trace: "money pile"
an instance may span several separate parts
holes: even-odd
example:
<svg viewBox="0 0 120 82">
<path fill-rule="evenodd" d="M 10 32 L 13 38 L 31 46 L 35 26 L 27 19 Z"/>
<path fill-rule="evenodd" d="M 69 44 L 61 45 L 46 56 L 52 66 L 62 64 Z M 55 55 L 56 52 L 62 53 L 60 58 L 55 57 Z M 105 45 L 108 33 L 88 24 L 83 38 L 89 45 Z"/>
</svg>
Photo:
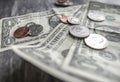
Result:
<svg viewBox="0 0 120 82">
<path fill-rule="evenodd" d="M 63 8 L 54 8 L 48 11 L 28 14 L 26 15 L 8 18 L 1 19 L 0 22 L 1 27 L 0 29 L 1 37 L 0 35 L 1 40 L 0 45 L 1 51 L 9 49 L 13 49 L 19 56 L 28 61 L 39 68 L 55 77 L 60 79 L 64 81 L 73 82 L 120 82 L 120 75 L 119 71 L 120 67 L 120 22 L 119 18 L 120 16 L 120 6 L 116 5 L 112 5 L 94 1 L 91 1 L 85 4 Z M 67 0 L 58 0 L 59 3 L 66 3 Z"/>
</svg>

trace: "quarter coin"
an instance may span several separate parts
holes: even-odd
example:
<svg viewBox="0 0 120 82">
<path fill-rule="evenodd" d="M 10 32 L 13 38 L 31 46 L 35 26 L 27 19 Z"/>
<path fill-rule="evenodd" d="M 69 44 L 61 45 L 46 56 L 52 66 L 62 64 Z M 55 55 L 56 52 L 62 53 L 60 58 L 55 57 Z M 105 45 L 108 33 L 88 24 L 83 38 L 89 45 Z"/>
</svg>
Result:
<svg viewBox="0 0 120 82">
<path fill-rule="evenodd" d="M 108 45 L 108 41 L 104 36 L 97 34 L 91 34 L 86 38 L 84 40 L 86 44 L 87 45 L 92 48 L 95 49 L 103 49 L 107 47 Z"/>
<path fill-rule="evenodd" d="M 29 29 L 30 28 L 25 27 L 21 27 L 17 29 L 14 33 L 14 37 L 17 38 L 22 38 L 28 35 Z"/>
<path fill-rule="evenodd" d="M 79 25 L 75 25 L 69 28 L 71 29 L 69 31 L 72 36 L 79 38 L 84 38 L 88 36 L 89 36 L 90 32 L 88 28 L 84 26 Z"/>
<path fill-rule="evenodd" d="M 88 13 L 88 18 L 94 21 L 99 22 L 106 20 L 105 19 L 105 18 L 104 14 L 100 13 Z"/>
<path fill-rule="evenodd" d="M 31 36 L 36 36 L 40 34 L 43 30 L 43 26 L 41 25 L 35 24 L 37 25 L 32 25 L 28 27 L 30 31 L 29 34 Z"/>
</svg>

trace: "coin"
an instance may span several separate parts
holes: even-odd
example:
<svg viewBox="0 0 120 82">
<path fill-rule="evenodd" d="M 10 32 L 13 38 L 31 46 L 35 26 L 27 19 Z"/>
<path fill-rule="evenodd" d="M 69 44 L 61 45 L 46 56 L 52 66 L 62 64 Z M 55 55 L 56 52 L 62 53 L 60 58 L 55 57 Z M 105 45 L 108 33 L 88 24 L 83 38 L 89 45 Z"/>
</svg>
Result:
<svg viewBox="0 0 120 82">
<path fill-rule="evenodd" d="M 71 29 L 69 31 L 72 36 L 79 38 L 84 38 L 88 36 L 89 36 L 90 32 L 88 28 L 84 26 L 79 25 L 75 25 L 69 28 Z"/>
<path fill-rule="evenodd" d="M 34 22 L 30 22 L 26 24 L 26 27 L 28 27 L 32 25 L 36 25 L 35 24 Z"/>
<path fill-rule="evenodd" d="M 37 25 L 33 25 L 29 26 L 29 31 L 30 29 L 29 35 L 32 36 L 36 36 L 40 34 L 43 30 L 43 26 L 41 25 L 35 24 Z"/>
<path fill-rule="evenodd" d="M 96 12 L 92 13 L 88 13 L 88 18 L 94 21 L 100 22 L 105 20 L 105 18 L 104 14 L 100 13 L 94 13 Z"/>
<path fill-rule="evenodd" d="M 58 3 L 63 3 L 69 1 L 67 0 L 57 0 Z"/>
<path fill-rule="evenodd" d="M 67 22 L 68 24 L 68 17 L 67 16 L 63 16 L 59 18 L 61 19 L 60 20 L 61 22 L 66 24 Z"/>
<path fill-rule="evenodd" d="M 30 28 L 25 27 L 21 27 L 17 29 L 14 33 L 14 37 L 17 38 L 22 38 L 28 35 L 29 29 Z"/>
<path fill-rule="evenodd" d="M 78 18 L 72 17 L 68 17 L 68 22 L 71 24 L 80 24 L 80 22 Z"/>
<path fill-rule="evenodd" d="M 90 34 L 89 37 L 85 38 L 84 40 L 86 44 L 87 45 L 92 48 L 95 49 L 103 49 L 107 47 L 108 45 L 108 41 L 104 36 L 97 34 Z"/>
<path fill-rule="evenodd" d="M 70 1 L 69 1 L 62 3 L 56 2 L 54 3 L 58 6 L 63 6 L 64 7 L 73 5 L 74 4 Z"/>
</svg>

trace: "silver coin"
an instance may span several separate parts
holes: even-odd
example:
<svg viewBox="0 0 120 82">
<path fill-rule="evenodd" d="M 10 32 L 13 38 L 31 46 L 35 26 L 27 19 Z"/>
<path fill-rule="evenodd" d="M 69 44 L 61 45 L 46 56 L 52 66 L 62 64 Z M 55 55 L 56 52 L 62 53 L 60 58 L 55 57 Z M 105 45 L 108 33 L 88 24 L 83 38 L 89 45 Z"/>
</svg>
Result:
<svg viewBox="0 0 120 82">
<path fill-rule="evenodd" d="M 40 34 L 43 30 L 43 26 L 41 25 L 35 24 L 37 25 L 33 25 L 29 26 L 30 33 L 28 34 L 31 36 L 36 36 Z"/>
<path fill-rule="evenodd" d="M 73 5 L 73 2 L 69 1 L 63 3 L 55 2 L 55 4 L 59 6 L 63 6 L 64 7 Z"/>
<path fill-rule="evenodd" d="M 88 28 L 84 26 L 79 25 L 75 25 L 69 28 L 71 29 L 69 31 L 72 36 L 79 38 L 84 38 L 88 36 L 89 36 L 90 32 Z"/>
<path fill-rule="evenodd" d="M 32 25 L 36 25 L 35 24 L 34 22 L 30 22 L 28 23 L 24 26 L 28 27 Z"/>
<path fill-rule="evenodd" d="M 95 49 L 103 49 L 107 47 L 108 45 L 108 41 L 104 36 L 97 34 L 90 34 L 89 37 L 85 38 L 84 40 L 86 44 L 87 45 L 92 48 Z"/>
<path fill-rule="evenodd" d="M 105 18 L 104 14 L 100 13 L 94 13 L 96 12 L 92 13 L 88 13 L 88 18 L 94 21 L 100 22 L 105 20 Z"/>
<path fill-rule="evenodd" d="M 80 22 L 78 18 L 72 17 L 68 17 L 68 22 L 71 24 L 80 24 Z"/>
</svg>

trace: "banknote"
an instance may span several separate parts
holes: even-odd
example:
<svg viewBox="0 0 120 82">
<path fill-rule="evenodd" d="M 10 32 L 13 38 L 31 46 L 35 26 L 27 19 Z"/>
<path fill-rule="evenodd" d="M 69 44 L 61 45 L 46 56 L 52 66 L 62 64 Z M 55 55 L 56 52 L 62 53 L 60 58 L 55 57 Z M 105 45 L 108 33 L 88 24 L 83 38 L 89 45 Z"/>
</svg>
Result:
<svg viewBox="0 0 120 82">
<path fill-rule="evenodd" d="M 33 13 L 29 14 L 15 17 L 5 18 L 1 19 L 0 30 L 0 51 L 5 50 L 10 48 L 9 46 L 13 45 L 22 44 L 29 44 L 34 42 L 38 40 L 38 38 L 40 42 L 40 40 L 42 41 L 48 34 L 48 33 L 54 28 L 50 26 L 48 21 L 50 17 L 54 15 L 54 12 L 51 10 L 48 11 L 35 13 Z M 43 26 L 43 30 L 38 34 L 40 35 L 32 37 L 28 36 L 24 38 L 20 38 L 20 39 L 14 37 L 14 35 L 13 35 L 15 30 L 21 27 L 27 26 L 28 25 L 33 23 L 36 24 Z"/>
<path fill-rule="evenodd" d="M 59 13 L 61 14 L 62 13 L 66 14 L 68 11 L 71 15 L 78 7 L 79 6 L 73 6 L 73 8 L 71 7 L 64 8 L 60 8 L 59 11 L 60 12 L 54 11 L 59 9 L 56 9 L 56 8 L 46 11 L 42 12 L 32 13 L 20 16 L 5 18 L 1 19 L 0 22 L 1 23 L 0 26 L 1 27 L 0 30 L 0 51 L 3 51 L 11 48 L 9 47 L 12 45 L 18 45 L 23 44 L 27 45 L 30 44 L 35 45 L 39 43 L 44 40 L 45 37 L 59 24 L 60 24 L 60 21 L 57 15 L 57 13 Z M 31 25 L 29 24 L 34 24 L 41 25 L 43 27 L 41 33 L 38 34 L 40 35 L 32 37 L 28 36 L 24 38 L 19 38 L 19 39 L 14 37 L 14 35 L 13 35 L 16 29 L 17 29 L 24 26 Z M 76 9 L 73 9 L 74 7 Z"/>
<path fill-rule="evenodd" d="M 93 2 L 93 0 L 90 4 L 88 13 L 91 12 L 102 12 L 105 14 L 106 18 L 106 20 L 102 22 L 97 22 L 89 20 L 87 17 L 85 18 L 84 23 L 86 26 L 87 27 L 91 28 L 90 29 L 91 34 L 99 34 L 103 36 L 108 39 L 109 43 L 108 47 L 106 49 L 100 50 L 96 50 L 89 47 L 84 43 L 84 40 L 76 40 L 76 42 L 74 43 L 69 51 L 67 56 L 63 64 L 62 69 L 69 73 L 74 74 L 78 76 L 82 76 L 87 78 L 88 79 L 99 82 L 119 82 L 120 80 L 120 75 L 118 72 L 120 68 L 120 57 L 119 59 L 120 53 L 120 47 L 117 45 L 120 45 L 119 40 L 120 40 L 119 35 L 120 34 L 119 27 L 120 24 L 118 22 L 120 21 L 116 18 L 119 17 L 118 10 L 115 10 L 120 7 L 118 6 L 110 5 L 98 2 Z M 110 9 L 105 9 L 108 8 Z M 112 12 L 115 11 L 117 12 Z M 115 16 L 115 20 L 114 18 Z M 108 6 L 110 7 L 107 7 Z"/>
<path fill-rule="evenodd" d="M 78 10 L 79 5 L 70 7 L 62 8 L 53 8 L 53 11 L 57 14 L 55 15 L 59 15 L 63 14 L 67 16 L 69 16 L 73 15 L 73 11 L 74 13 L 77 8 Z"/>
<path fill-rule="evenodd" d="M 61 67 L 65 58 L 67 57 L 67 54 L 71 46 L 73 45 L 75 38 L 69 35 L 69 28 L 73 26 L 74 25 L 69 25 L 61 23 L 58 25 L 53 30 L 47 37 L 44 41 L 39 44 L 37 45 L 39 46 L 29 47 L 13 46 L 13 50 L 20 56 L 26 60 L 30 62 L 35 65 L 41 69 L 54 76 L 60 79 L 67 81 L 73 82 L 73 81 L 77 82 L 81 82 L 82 80 L 82 82 L 87 81 L 84 78 L 80 77 L 76 77 L 73 75 L 66 72 L 61 69 Z M 87 12 L 87 9 L 88 5 L 81 5 L 77 8 L 76 12 L 74 12 L 73 16 L 78 17 L 82 24 L 83 19 L 85 16 Z"/>
<path fill-rule="evenodd" d="M 100 13 L 104 14 L 105 18 L 106 19 L 102 22 L 98 22 L 90 21 L 93 23 L 89 23 L 93 25 L 94 23 L 95 27 L 94 26 L 92 27 L 89 26 L 89 28 L 94 28 L 95 29 L 107 31 L 111 32 L 115 32 L 120 33 L 120 22 L 119 24 L 120 20 L 119 21 L 120 13 L 120 6 L 116 5 L 112 5 L 99 2 L 91 1 L 89 6 L 89 10 L 88 13 L 92 13 L 90 12 L 95 13 Z"/>
</svg>

